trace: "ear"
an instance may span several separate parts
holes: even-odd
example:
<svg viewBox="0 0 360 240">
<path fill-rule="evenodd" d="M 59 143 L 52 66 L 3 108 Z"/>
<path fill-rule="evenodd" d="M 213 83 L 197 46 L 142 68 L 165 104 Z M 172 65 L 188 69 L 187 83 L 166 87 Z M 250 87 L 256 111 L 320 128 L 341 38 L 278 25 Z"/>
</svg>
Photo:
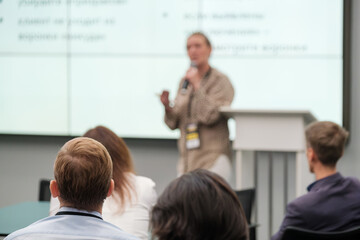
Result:
<svg viewBox="0 0 360 240">
<path fill-rule="evenodd" d="M 314 150 L 310 147 L 308 147 L 306 153 L 307 157 L 309 161 L 313 159 L 314 155 Z"/>
<path fill-rule="evenodd" d="M 309 162 L 317 162 L 318 160 L 317 154 L 316 153 L 313 148 L 309 147 L 307 150 L 307 157 Z"/>
<path fill-rule="evenodd" d="M 115 184 L 112 178 L 110 184 L 110 185 L 107 196 L 108 197 L 112 194 L 114 190 Z"/>
<path fill-rule="evenodd" d="M 50 185 L 50 191 L 53 198 L 55 198 L 59 196 L 60 196 L 60 194 L 56 180 L 51 180 Z"/>
</svg>

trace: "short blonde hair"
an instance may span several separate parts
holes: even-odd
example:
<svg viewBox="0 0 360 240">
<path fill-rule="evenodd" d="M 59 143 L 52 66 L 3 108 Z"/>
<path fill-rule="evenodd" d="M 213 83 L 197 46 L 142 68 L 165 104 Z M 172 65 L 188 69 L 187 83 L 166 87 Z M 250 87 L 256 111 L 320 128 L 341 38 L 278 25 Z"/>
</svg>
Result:
<svg viewBox="0 0 360 240">
<path fill-rule="evenodd" d="M 112 176 L 112 163 L 110 155 L 104 146 L 96 140 L 84 137 L 80 137 L 68 141 L 60 150 L 55 161 L 54 168 L 54 175 L 58 185 L 60 196 L 66 203 L 71 204 L 72 207 L 80 209 L 93 210 L 101 206 L 108 193 Z"/>
<path fill-rule="evenodd" d="M 199 32 L 194 32 L 189 35 L 187 39 L 188 39 L 194 36 L 199 36 L 203 37 L 206 44 L 209 48 L 213 48 L 212 47 L 211 43 L 208 37 L 202 32 L 198 31 Z"/>
<path fill-rule="evenodd" d="M 335 166 L 337 162 L 341 157 L 343 155 L 345 144 L 349 134 L 346 130 L 337 124 L 329 121 L 322 121 L 318 122 L 314 122 L 306 127 L 305 134 L 308 147 L 312 148 L 323 165 L 331 166 Z"/>
</svg>

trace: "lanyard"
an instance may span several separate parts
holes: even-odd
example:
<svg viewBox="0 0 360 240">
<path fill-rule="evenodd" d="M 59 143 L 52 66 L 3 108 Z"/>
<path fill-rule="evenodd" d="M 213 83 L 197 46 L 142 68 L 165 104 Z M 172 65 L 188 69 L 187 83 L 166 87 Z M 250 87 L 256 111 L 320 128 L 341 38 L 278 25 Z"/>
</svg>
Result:
<svg viewBox="0 0 360 240">
<path fill-rule="evenodd" d="M 74 215 L 85 216 L 97 218 L 103 220 L 102 218 L 96 215 L 87 213 L 79 212 L 65 211 L 61 211 L 55 214 L 58 215 Z"/>
</svg>

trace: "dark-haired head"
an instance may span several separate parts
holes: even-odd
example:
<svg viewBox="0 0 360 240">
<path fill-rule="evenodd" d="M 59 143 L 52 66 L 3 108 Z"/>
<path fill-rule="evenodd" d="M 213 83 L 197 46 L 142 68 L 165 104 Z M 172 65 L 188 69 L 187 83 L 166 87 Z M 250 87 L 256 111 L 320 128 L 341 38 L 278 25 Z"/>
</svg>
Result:
<svg viewBox="0 0 360 240">
<path fill-rule="evenodd" d="M 151 217 L 152 233 L 160 240 L 209 240 L 213 239 L 220 240 L 246 240 L 248 235 L 248 228 L 246 219 L 241 205 L 236 195 L 223 178 L 216 174 L 203 169 L 199 169 L 185 174 L 171 182 L 160 197 L 153 209 Z"/>
</svg>

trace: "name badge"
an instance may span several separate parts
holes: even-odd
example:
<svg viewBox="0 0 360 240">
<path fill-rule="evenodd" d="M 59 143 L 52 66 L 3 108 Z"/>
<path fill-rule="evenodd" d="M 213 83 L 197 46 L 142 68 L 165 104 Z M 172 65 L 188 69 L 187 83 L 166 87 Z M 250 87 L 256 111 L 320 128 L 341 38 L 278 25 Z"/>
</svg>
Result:
<svg viewBox="0 0 360 240">
<path fill-rule="evenodd" d="M 199 135 L 198 128 L 197 124 L 193 123 L 191 123 L 187 125 L 186 132 L 186 148 L 190 150 L 191 149 L 195 149 L 200 147 L 200 140 Z"/>
</svg>

